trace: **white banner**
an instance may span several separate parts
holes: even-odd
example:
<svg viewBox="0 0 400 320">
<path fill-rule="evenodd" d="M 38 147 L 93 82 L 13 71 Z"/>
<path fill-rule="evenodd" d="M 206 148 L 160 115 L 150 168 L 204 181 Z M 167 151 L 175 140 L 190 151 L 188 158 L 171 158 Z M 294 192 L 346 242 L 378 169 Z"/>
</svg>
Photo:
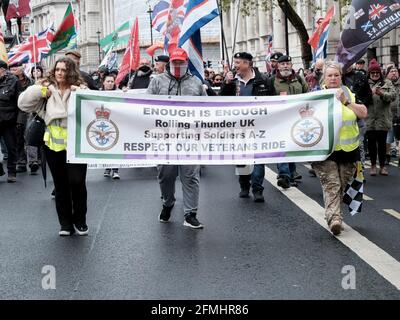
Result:
<svg viewBox="0 0 400 320">
<path fill-rule="evenodd" d="M 158 164 L 241 164 L 321 161 L 326 159 L 333 150 L 341 125 L 341 104 L 335 97 L 336 90 L 324 90 L 317 92 L 292 96 L 254 97 L 197 97 L 159 96 L 113 92 L 78 91 L 72 95 L 68 119 L 68 161 L 72 163 L 85 163 L 98 166 L 152 166 Z"/>
</svg>

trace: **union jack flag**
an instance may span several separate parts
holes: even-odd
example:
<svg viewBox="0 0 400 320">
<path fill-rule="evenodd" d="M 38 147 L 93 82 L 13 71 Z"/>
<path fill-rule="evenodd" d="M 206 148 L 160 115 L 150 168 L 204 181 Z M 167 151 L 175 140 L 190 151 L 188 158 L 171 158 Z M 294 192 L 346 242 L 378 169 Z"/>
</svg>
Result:
<svg viewBox="0 0 400 320">
<path fill-rule="evenodd" d="M 175 19 L 178 19 L 177 23 L 181 24 L 184 18 L 186 10 L 185 3 L 188 0 L 160 0 L 155 6 L 153 10 L 152 17 L 152 27 L 159 32 L 163 34 L 167 32 L 168 27 L 173 23 Z"/>
<path fill-rule="evenodd" d="M 157 30 L 158 32 L 163 33 L 164 28 L 165 30 L 165 25 L 167 21 L 170 4 L 168 1 L 162 0 L 156 4 L 153 10 L 152 15 L 152 25 L 153 29 Z"/>
<path fill-rule="evenodd" d="M 385 6 L 380 4 L 376 4 L 374 5 L 370 5 L 369 14 L 369 18 L 373 20 L 373 21 L 380 18 L 380 15 L 387 12 L 387 6 Z"/>
<path fill-rule="evenodd" d="M 54 27 L 52 26 L 43 31 L 39 33 L 29 37 L 26 41 L 17 46 L 12 48 L 8 54 L 9 64 L 11 67 L 13 64 L 24 63 L 37 63 L 46 58 L 51 48 L 50 47 L 51 43 L 53 40 L 55 33 Z"/>
<path fill-rule="evenodd" d="M 267 52 L 265 60 L 266 62 L 266 68 L 268 73 L 272 72 L 272 68 L 270 60 L 270 58 L 273 52 L 272 50 L 273 48 L 273 37 L 272 35 L 268 35 L 267 42 Z"/>
</svg>

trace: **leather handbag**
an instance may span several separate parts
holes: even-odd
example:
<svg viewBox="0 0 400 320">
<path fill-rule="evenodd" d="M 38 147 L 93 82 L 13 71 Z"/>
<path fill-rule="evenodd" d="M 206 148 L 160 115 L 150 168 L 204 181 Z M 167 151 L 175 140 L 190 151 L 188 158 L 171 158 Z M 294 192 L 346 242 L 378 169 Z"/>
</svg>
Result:
<svg viewBox="0 0 400 320">
<path fill-rule="evenodd" d="M 25 133 L 26 145 L 31 146 L 37 147 L 41 147 L 44 143 L 43 138 L 45 133 L 46 125 L 44 120 L 36 113 L 37 114 L 34 114 L 32 118 L 28 120 Z M 43 107 L 45 111 L 46 109 L 46 103 L 44 103 Z"/>
</svg>

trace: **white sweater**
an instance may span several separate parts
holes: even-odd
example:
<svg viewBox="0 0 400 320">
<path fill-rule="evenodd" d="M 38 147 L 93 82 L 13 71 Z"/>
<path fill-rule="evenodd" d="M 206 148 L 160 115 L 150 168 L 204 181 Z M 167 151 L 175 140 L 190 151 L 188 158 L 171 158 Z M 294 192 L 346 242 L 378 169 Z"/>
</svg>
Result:
<svg viewBox="0 0 400 320">
<path fill-rule="evenodd" d="M 39 114 L 45 121 L 46 125 L 49 125 L 52 121 L 57 119 L 61 120 L 60 126 L 67 128 L 67 124 L 68 106 L 71 93 L 69 89 L 64 92 L 64 96 L 61 96 L 60 90 L 53 85 L 51 85 L 47 88 L 52 92 L 51 96 L 47 100 L 46 111 L 45 113 L 43 109 L 44 103 L 46 99 L 42 97 L 41 85 L 34 85 L 27 88 L 24 92 L 20 94 L 18 101 L 18 106 L 22 111 L 29 112 L 35 112 Z"/>
</svg>

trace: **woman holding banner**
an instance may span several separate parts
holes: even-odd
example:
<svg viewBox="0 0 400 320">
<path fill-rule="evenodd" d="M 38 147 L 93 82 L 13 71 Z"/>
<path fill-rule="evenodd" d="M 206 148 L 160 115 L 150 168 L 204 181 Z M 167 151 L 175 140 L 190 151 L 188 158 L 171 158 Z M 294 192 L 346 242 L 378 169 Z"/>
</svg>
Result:
<svg viewBox="0 0 400 320">
<path fill-rule="evenodd" d="M 322 89 L 338 89 L 336 96 L 342 105 L 342 126 L 340 130 L 338 142 L 333 152 L 326 161 L 312 163 L 312 167 L 315 171 L 320 180 L 322 187 L 325 205 L 325 218 L 331 231 L 335 235 L 340 234 L 342 229 L 342 219 L 341 204 L 345 187 L 354 175 L 356 168 L 356 162 L 360 160 L 359 149 L 359 131 L 356 118 L 363 119 L 367 117 L 367 108 L 362 104 L 356 103 L 355 95 L 347 87 L 342 85 L 342 72 L 341 65 L 335 62 L 326 62 L 322 77 Z"/>
<path fill-rule="evenodd" d="M 87 200 L 86 180 L 87 164 L 71 164 L 66 162 L 67 136 L 67 122 L 68 108 L 71 92 L 79 88 L 86 89 L 86 87 L 75 63 L 67 57 L 62 57 L 56 61 L 54 68 L 49 72 L 48 76 L 38 83 L 28 88 L 19 98 L 18 105 L 20 109 L 26 112 L 36 112 L 45 120 L 46 130 L 44 137 L 46 158 L 52 175 L 56 191 L 55 196 L 56 208 L 61 228 L 59 232 L 59 236 L 71 236 L 75 231 L 80 235 L 87 235 L 89 230 L 86 224 Z"/>
</svg>

